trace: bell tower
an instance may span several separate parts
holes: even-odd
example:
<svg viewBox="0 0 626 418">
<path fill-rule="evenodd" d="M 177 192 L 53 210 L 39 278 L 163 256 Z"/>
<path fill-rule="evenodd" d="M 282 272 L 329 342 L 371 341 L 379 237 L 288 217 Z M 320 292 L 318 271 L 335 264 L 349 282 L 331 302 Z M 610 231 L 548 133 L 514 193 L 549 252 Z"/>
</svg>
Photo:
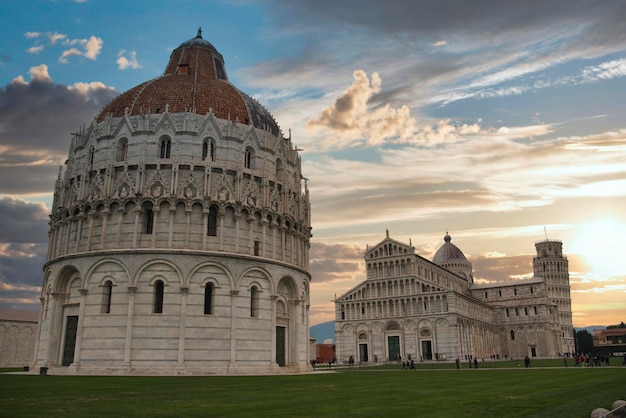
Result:
<svg viewBox="0 0 626 418">
<path fill-rule="evenodd" d="M 574 336 L 574 331 L 572 323 L 572 317 L 568 262 L 567 257 L 563 256 L 562 249 L 562 242 L 558 240 L 547 239 L 535 243 L 537 256 L 533 259 L 534 276 L 537 278 L 542 278 L 546 285 L 548 298 L 557 306 L 557 320 L 560 326 L 561 336 L 561 346 L 560 351 L 563 353 L 571 353 L 575 351 Z"/>
</svg>

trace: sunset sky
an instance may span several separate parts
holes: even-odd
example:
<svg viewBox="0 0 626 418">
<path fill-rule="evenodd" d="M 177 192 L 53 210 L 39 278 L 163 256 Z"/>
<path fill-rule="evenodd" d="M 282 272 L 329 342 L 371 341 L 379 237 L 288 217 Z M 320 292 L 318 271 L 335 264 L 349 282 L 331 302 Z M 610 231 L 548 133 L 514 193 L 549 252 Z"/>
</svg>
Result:
<svg viewBox="0 0 626 418">
<path fill-rule="evenodd" d="M 574 326 L 613 325 L 626 319 L 626 182 L 626 1 L 512 1 L 490 0 L 387 1 L 269 0 L 106 1 L 32 0 L 27 4 L 7 0 L 0 5 L 0 308 L 38 309 L 54 181 L 68 154 L 71 132 L 91 122 L 100 109 L 118 94 L 162 74 L 172 50 L 201 31 L 224 57 L 230 82 L 265 105 L 299 149 L 312 200 L 311 291 L 310 323 L 315 324 L 334 319 L 334 299 L 364 280 L 363 252 L 385 238 L 387 228 L 391 238 L 414 245 L 417 253 L 431 260 L 447 232 L 472 263 L 476 281 L 531 278 L 535 242 L 547 238 L 561 240 L 569 261 Z"/>
</svg>

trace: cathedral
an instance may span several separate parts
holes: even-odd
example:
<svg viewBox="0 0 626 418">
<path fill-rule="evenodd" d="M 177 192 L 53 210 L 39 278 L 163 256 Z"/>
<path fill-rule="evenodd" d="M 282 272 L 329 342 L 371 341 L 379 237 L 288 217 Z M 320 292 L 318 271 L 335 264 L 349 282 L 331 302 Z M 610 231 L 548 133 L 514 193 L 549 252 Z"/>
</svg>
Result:
<svg viewBox="0 0 626 418">
<path fill-rule="evenodd" d="M 309 192 L 301 170 L 301 160 L 289 134 L 286 138 L 268 110 L 228 81 L 223 55 L 198 32 L 197 36 L 179 45 L 171 54 L 163 75 L 134 87 L 111 101 L 88 125 L 72 135 L 68 158 L 58 175 L 50 217 L 49 243 L 40 300 L 41 304 L 33 370 L 44 370 L 49 374 L 225 374 L 286 373 L 309 371 L 309 316 L 310 292 L 309 253 L 311 230 Z"/>
<path fill-rule="evenodd" d="M 388 232 L 385 239 L 365 252 L 366 280 L 335 300 L 335 329 L 337 362 L 372 363 L 408 359 L 419 361 L 448 361 L 453 360 L 538 357 L 556 357 L 575 351 L 572 319 L 568 261 L 562 252 L 562 241 L 546 239 L 535 243 L 536 255 L 533 260 L 533 278 L 485 283 L 475 283 L 471 264 L 460 249 L 452 243 L 451 235 L 446 234 L 442 245 L 430 261 L 416 254 L 413 246 L 391 239 Z"/>
</svg>

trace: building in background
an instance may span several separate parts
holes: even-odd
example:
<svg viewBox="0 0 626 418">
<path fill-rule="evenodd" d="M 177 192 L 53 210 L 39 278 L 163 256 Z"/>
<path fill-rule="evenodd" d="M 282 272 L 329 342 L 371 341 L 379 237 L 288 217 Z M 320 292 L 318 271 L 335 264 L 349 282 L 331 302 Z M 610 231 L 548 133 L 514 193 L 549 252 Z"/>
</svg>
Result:
<svg viewBox="0 0 626 418">
<path fill-rule="evenodd" d="M 33 357 L 38 324 L 38 313 L 34 311 L 11 309 L 0 309 L 0 367 L 19 367 L 30 366 Z"/>
<path fill-rule="evenodd" d="M 309 243 L 311 235 L 309 191 L 301 173 L 301 160 L 290 136 L 285 138 L 273 116 L 260 104 L 228 82 L 223 56 L 199 34 L 173 50 L 163 75 L 136 86 L 113 100 L 87 127 L 72 135 L 68 159 L 56 182 L 50 224 L 48 251 L 41 294 L 40 326 L 35 349 L 35 368 L 47 367 L 49 374 L 95 373 L 134 374 L 276 373 L 309 371 Z"/>
<path fill-rule="evenodd" d="M 604 354 L 620 356 L 626 355 L 626 324 L 622 323 L 618 325 L 609 326 L 605 329 L 594 330 L 592 338 L 593 342 L 593 354 Z"/>
<path fill-rule="evenodd" d="M 336 299 L 335 337 L 338 362 L 348 362 L 351 355 L 356 362 L 392 361 L 404 358 L 423 360 L 436 360 L 541 357 L 555 357 L 575 351 L 567 257 L 562 255 L 562 242 L 546 239 L 535 244 L 537 256 L 533 259 L 534 278 L 520 280 L 506 280 L 490 283 L 475 283 L 471 264 L 460 249 L 451 243 L 451 236 L 446 234 L 443 246 L 437 250 L 432 262 L 416 254 L 414 246 L 391 239 L 387 231 L 386 239 L 365 251 L 366 280 Z"/>
</svg>

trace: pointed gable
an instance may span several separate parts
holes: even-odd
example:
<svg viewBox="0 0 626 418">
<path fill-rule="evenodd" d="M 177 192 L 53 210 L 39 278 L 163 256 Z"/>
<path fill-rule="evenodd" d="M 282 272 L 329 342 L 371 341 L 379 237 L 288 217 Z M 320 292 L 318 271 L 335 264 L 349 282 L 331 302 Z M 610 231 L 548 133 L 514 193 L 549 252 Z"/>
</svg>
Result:
<svg viewBox="0 0 626 418">
<path fill-rule="evenodd" d="M 366 251 L 365 256 L 365 261 L 376 259 L 403 255 L 404 256 L 415 253 L 415 248 L 410 245 L 405 244 L 390 238 L 388 236 L 382 241 Z"/>
</svg>

